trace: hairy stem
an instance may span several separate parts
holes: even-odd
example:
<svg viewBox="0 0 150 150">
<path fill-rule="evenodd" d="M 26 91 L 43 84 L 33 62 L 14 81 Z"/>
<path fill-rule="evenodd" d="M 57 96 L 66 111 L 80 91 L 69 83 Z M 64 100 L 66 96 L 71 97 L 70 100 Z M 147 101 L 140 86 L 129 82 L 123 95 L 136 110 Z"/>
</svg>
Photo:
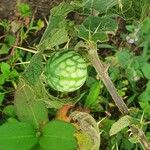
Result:
<svg viewBox="0 0 150 150">
<path fill-rule="evenodd" d="M 120 97 L 115 87 L 108 74 L 108 65 L 104 64 L 99 58 L 97 51 L 97 50 L 94 45 L 90 45 L 90 50 L 88 52 L 88 56 L 98 75 L 103 82 L 113 99 L 116 105 L 119 109 L 123 115 L 125 115 L 129 114 L 128 108 L 126 104 L 124 102 L 121 96 Z M 141 128 L 140 129 L 134 126 L 131 126 L 130 128 L 133 134 L 138 137 L 139 142 L 143 147 L 146 150 L 150 150 L 150 144 L 145 135 Z"/>
<path fill-rule="evenodd" d="M 108 75 L 108 66 L 102 63 L 102 62 L 99 58 L 96 50 L 89 50 L 89 56 L 90 60 L 97 72 L 99 76 L 103 82 L 113 99 L 115 103 L 121 112 L 121 113 L 125 115 L 129 113 L 128 108 L 121 97 L 119 95 L 117 92 L 117 91 L 109 76 Z"/>
</svg>

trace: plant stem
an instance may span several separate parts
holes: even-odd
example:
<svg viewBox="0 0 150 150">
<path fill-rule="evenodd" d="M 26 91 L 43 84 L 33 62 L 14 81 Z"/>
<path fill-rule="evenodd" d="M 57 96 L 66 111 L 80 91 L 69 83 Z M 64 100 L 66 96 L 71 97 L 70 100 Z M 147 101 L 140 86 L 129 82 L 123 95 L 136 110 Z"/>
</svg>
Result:
<svg viewBox="0 0 150 150">
<path fill-rule="evenodd" d="M 88 52 L 88 56 L 98 75 L 103 82 L 109 92 L 112 97 L 112 98 L 119 109 L 123 115 L 125 115 L 129 114 L 128 108 L 126 104 L 124 102 L 121 96 L 119 96 L 119 95 L 116 88 L 115 87 L 108 74 L 108 65 L 105 64 L 100 60 L 98 55 L 96 46 L 95 46 L 91 44 L 89 45 L 90 49 Z M 143 147 L 146 150 L 150 150 L 150 144 L 145 135 L 143 131 L 135 126 L 130 126 L 130 128 L 134 136 L 138 137 L 139 142 Z"/>
<path fill-rule="evenodd" d="M 147 138 L 141 128 L 140 130 L 138 127 L 134 126 L 130 126 L 131 132 L 132 130 L 133 135 L 137 136 L 140 144 L 141 144 L 144 149 L 145 150 L 150 150 L 150 144 Z"/>
<path fill-rule="evenodd" d="M 121 113 L 125 115 L 129 113 L 128 108 L 121 97 L 119 95 L 117 92 L 117 91 L 109 76 L 108 75 L 108 66 L 102 63 L 102 62 L 99 58 L 97 52 L 97 50 L 89 50 L 89 54 L 88 52 L 90 60 L 97 72 L 99 76 L 103 82 L 113 99 L 115 103 L 121 112 Z"/>
</svg>

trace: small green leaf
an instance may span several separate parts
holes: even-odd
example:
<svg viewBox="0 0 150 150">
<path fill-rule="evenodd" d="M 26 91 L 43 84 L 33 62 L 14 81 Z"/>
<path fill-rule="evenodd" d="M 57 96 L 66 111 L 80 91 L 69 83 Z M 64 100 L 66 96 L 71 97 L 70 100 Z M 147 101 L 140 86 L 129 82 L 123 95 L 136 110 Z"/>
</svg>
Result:
<svg viewBox="0 0 150 150">
<path fill-rule="evenodd" d="M 5 107 L 3 111 L 4 114 L 10 117 L 15 117 L 16 115 L 14 105 L 9 105 Z"/>
<path fill-rule="evenodd" d="M 10 73 L 10 65 L 6 63 L 2 62 L 1 65 L 1 72 L 6 75 Z"/>
<path fill-rule="evenodd" d="M 63 121 L 55 120 L 56 121 L 52 121 L 45 125 L 45 127 L 43 129 L 43 133 L 41 138 L 40 139 L 39 143 L 43 150 L 75 150 L 77 148 L 77 144 L 74 135 L 76 131 L 75 127 L 71 124 Z"/>
<path fill-rule="evenodd" d="M 149 91 L 150 87 L 150 80 L 149 80 L 146 86 L 146 87 L 145 91 L 142 92 L 138 98 L 141 102 L 150 101 L 150 89 Z"/>
<path fill-rule="evenodd" d="M 145 19 L 141 25 L 139 33 L 139 37 L 141 41 L 149 41 L 150 43 L 150 36 L 149 32 L 150 30 L 150 18 L 149 17 L 145 18 Z"/>
<path fill-rule="evenodd" d="M 17 115 L 20 120 L 24 122 L 28 122 L 35 126 L 37 128 L 41 125 L 46 123 L 48 120 L 48 115 L 47 108 L 45 106 L 44 102 L 39 100 L 45 99 L 41 92 L 42 91 L 38 90 L 35 90 L 35 86 L 34 88 L 29 86 L 23 79 L 21 79 L 17 88 L 17 90 L 15 94 L 15 106 Z M 39 85 L 38 85 L 40 90 L 40 88 L 40 87 L 43 88 Z"/>
<path fill-rule="evenodd" d="M 2 46 L 0 48 L 0 54 L 8 54 L 10 49 L 10 47 L 11 49 L 14 44 L 16 39 L 17 38 L 13 35 L 9 34 L 5 37 L 3 44 L 2 42 Z M 7 30 L 6 32 L 8 32 Z M 0 44 L 1 44 L 1 43 L 0 42 Z"/>
<path fill-rule="evenodd" d="M 110 135 L 111 136 L 116 134 L 126 127 L 128 127 L 131 123 L 131 117 L 127 115 L 122 117 L 118 120 L 118 121 L 113 124 L 111 128 L 109 133 Z"/>
<path fill-rule="evenodd" d="M 150 91 L 148 90 L 144 90 L 146 91 L 142 92 L 138 98 L 139 100 L 144 102 L 145 101 L 150 101 Z"/>
<path fill-rule="evenodd" d="M 29 65 L 26 69 L 22 75 L 29 83 L 29 84 L 34 85 L 39 81 L 39 78 L 43 70 L 42 58 L 43 58 L 41 53 L 38 53 L 34 55 L 31 60 Z"/>
<path fill-rule="evenodd" d="M 142 109 L 143 111 L 144 109 L 144 114 L 148 115 L 149 117 L 150 115 L 150 105 L 148 101 L 141 101 L 143 102 L 139 102 L 140 106 Z"/>
<path fill-rule="evenodd" d="M 12 123 L 7 123 L 3 124 L 0 128 L 0 149 L 3 150 L 17 150 L 15 149 L 22 150 L 29 150 L 35 145 L 36 145 L 38 139 L 37 139 L 35 130 L 33 126 L 29 124 L 25 123 L 14 122 Z"/>
<path fill-rule="evenodd" d="M 29 5 L 25 3 L 22 3 L 18 5 L 18 10 L 24 18 L 25 17 L 32 15 L 31 14 L 30 6 Z"/>
<path fill-rule="evenodd" d="M 150 79 L 150 64 L 149 63 L 145 63 L 142 68 L 142 71 L 144 75 L 147 79 Z"/>
<path fill-rule="evenodd" d="M 9 77 L 4 74 L 0 74 L 0 85 L 3 85 L 7 79 Z"/>
<path fill-rule="evenodd" d="M 124 51 L 120 51 L 116 53 L 116 58 L 117 56 L 118 61 L 122 67 L 126 67 L 130 64 L 132 55 L 130 54 L 131 53 L 126 50 L 122 50 Z"/>
<path fill-rule="evenodd" d="M 94 83 L 93 83 L 91 87 L 88 95 L 85 101 L 85 105 L 86 107 L 90 107 L 96 104 L 96 103 L 98 99 L 98 97 L 101 91 L 100 88 L 101 90 L 102 86 L 101 82 L 97 81 Z"/>
</svg>

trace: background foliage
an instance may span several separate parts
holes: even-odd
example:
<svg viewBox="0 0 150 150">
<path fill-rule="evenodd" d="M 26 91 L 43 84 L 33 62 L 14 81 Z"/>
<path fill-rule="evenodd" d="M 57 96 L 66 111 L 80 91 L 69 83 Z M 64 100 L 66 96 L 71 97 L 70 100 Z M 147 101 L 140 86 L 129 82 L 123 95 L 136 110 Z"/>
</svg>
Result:
<svg viewBox="0 0 150 150">
<path fill-rule="evenodd" d="M 43 18 L 39 19 L 35 19 L 29 5 L 24 3 L 20 4 L 16 7 L 20 20 L 17 19 L 13 21 L 7 20 L 0 20 L 0 24 L 2 35 L 0 38 L 0 91 L 0 149 L 8 150 L 12 150 L 17 148 L 27 150 L 38 150 L 59 149 L 72 150 L 78 147 L 82 150 L 91 150 L 94 146 L 95 139 L 91 137 L 91 133 L 101 134 L 101 142 L 100 149 L 113 150 L 118 149 L 122 150 L 143 149 L 139 142 L 138 137 L 128 133 L 128 127 L 134 124 L 145 132 L 148 139 L 150 139 L 150 129 L 149 125 L 150 109 L 150 32 L 150 9 L 149 0 L 94 0 L 90 1 L 86 0 L 75 0 L 63 2 L 50 10 L 50 16 L 48 21 Z M 97 79 L 97 75 L 92 65 L 88 64 L 88 75 L 86 83 L 78 91 L 71 93 L 60 93 L 48 87 L 43 73 L 45 64 L 50 55 L 55 51 L 65 48 L 75 49 L 88 60 L 86 53 L 86 41 L 97 44 L 99 58 L 109 65 L 108 72 L 120 95 L 128 106 L 130 111 L 130 116 L 128 115 L 122 117 L 119 111 L 113 102 L 106 88 L 101 81 Z M 81 118 L 74 126 L 67 114 L 71 106 L 75 105 L 72 111 L 77 110 L 90 113 L 86 115 L 89 120 L 85 121 L 83 116 L 80 112 Z M 84 130 L 86 125 L 91 127 L 88 133 Z M 99 127 L 99 132 L 93 125 L 96 121 Z M 87 145 L 81 145 L 86 141 Z"/>
</svg>

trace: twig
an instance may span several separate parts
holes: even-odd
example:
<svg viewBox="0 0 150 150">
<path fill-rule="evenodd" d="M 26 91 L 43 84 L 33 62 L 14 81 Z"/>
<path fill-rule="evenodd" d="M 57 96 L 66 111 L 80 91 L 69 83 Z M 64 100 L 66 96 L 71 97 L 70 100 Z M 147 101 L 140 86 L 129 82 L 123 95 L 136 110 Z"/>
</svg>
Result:
<svg viewBox="0 0 150 150">
<path fill-rule="evenodd" d="M 90 49 L 88 52 L 88 56 L 91 62 L 98 74 L 98 75 L 103 82 L 109 92 L 112 97 L 112 98 L 119 109 L 123 115 L 129 114 L 128 108 L 126 104 L 124 102 L 121 96 L 120 97 L 115 87 L 108 74 L 108 65 L 104 64 L 99 58 L 97 51 L 97 46 L 90 43 L 89 45 Z M 150 150 L 150 144 L 145 135 L 144 132 L 140 129 L 134 126 L 130 126 L 130 128 L 132 132 L 135 136 L 138 136 L 139 143 L 142 145 L 145 150 Z"/>
<path fill-rule="evenodd" d="M 25 51 L 32 53 L 35 53 L 33 54 L 38 53 L 38 51 L 31 49 L 26 48 L 18 46 L 14 46 L 14 47 L 22 50 Z"/>
</svg>

